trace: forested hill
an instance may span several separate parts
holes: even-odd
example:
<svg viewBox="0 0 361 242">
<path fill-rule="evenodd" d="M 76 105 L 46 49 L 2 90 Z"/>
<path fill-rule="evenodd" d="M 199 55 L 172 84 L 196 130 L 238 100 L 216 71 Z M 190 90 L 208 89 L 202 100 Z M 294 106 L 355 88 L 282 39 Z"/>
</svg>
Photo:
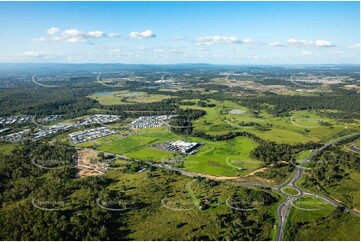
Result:
<svg viewBox="0 0 361 242">
<path fill-rule="evenodd" d="M 281 95 L 245 98 L 241 100 L 241 103 L 246 106 L 253 109 L 258 109 L 262 108 L 264 104 L 272 105 L 268 111 L 274 115 L 279 116 L 288 112 L 295 110 L 305 110 L 309 109 L 318 110 L 326 109 L 331 110 L 337 110 L 348 113 L 353 113 L 358 115 L 360 108 L 360 96 L 355 94 L 349 95 L 335 95 L 313 96 L 295 96 Z"/>
</svg>

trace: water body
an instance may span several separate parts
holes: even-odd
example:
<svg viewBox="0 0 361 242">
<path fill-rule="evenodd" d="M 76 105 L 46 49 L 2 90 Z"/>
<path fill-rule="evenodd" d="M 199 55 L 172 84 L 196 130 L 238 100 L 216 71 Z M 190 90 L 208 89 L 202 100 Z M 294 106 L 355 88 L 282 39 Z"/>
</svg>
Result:
<svg viewBox="0 0 361 242">
<path fill-rule="evenodd" d="M 108 95 L 114 93 L 112 92 L 97 92 L 94 94 L 99 95 Z"/>
<path fill-rule="evenodd" d="M 234 109 L 230 111 L 229 114 L 242 114 L 246 113 L 246 111 L 238 109 Z"/>
</svg>

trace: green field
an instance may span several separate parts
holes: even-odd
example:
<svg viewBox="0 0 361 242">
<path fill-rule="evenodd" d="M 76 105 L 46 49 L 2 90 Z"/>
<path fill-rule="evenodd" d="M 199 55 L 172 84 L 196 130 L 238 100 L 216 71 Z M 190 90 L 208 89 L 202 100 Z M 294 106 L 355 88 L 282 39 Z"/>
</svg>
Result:
<svg viewBox="0 0 361 242">
<path fill-rule="evenodd" d="M 292 211 L 290 215 L 290 221 L 292 221 L 292 223 L 313 221 L 315 218 L 320 217 L 324 217 L 328 215 L 328 214 L 336 208 L 333 206 L 324 202 L 320 199 L 313 197 L 309 196 L 305 196 L 296 200 L 293 204 Z"/>
<path fill-rule="evenodd" d="M 257 116 L 249 109 L 231 101 L 222 101 L 210 100 L 207 104 L 215 104 L 215 107 L 207 107 L 180 105 L 182 109 L 198 109 L 206 111 L 206 115 L 193 122 L 194 130 L 202 130 L 210 134 L 223 134 L 233 130 L 243 130 L 254 134 L 263 139 L 273 141 L 279 143 L 290 143 L 307 142 L 311 141 L 318 142 L 327 139 L 331 136 L 345 130 L 355 129 L 359 129 L 359 122 L 355 122 L 350 124 L 340 123 L 325 117 L 318 114 L 314 111 L 296 111 L 287 117 L 275 117 L 265 111 L 261 111 Z M 261 130 L 255 126 L 244 126 L 241 122 L 253 122 L 265 127 L 270 124 L 266 131 Z M 241 110 L 246 112 L 242 114 L 229 114 L 233 110 Z M 322 121 L 330 123 L 332 127 L 324 126 L 320 125 L 318 121 Z M 192 102 L 197 102 L 200 100 L 195 99 L 191 99 Z"/>
<path fill-rule="evenodd" d="M 130 136 L 124 138 L 120 137 L 109 142 L 105 142 L 98 145 L 96 149 L 100 151 L 114 153 L 114 154 L 125 155 L 131 158 L 160 162 L 164 158 L 166 159 L 172 157 L 176 153 L 149 147 L 153 144 L 158 143 L 170 140 L 175 140 L 178 138 L 175 134 L 165 131 L 157 131 L 149 132 L 139 131 L 138 134 Z M 99 139 L 95 141 L 99 142 Z"/>
<path fill-rule="evenodd" d="M 9 155 L 15 148 L 19 146 L 18 144 L 14 143 L 0 143 L 0 154 L 5 155 Z"/>
<path fill-rule="evenodd" d="M 306 151 L 301 151 L 297 156 L 295 159 L 297 160 L 295 161 L 304 161 L 312 152 L 312 150 L 304 150 Z"/>
<path fill-rule="evenodd" d="M 323 189 L 320 189 L 320 187 L 315 185 L 315 186 L 305 188 L 307 190 L 325 195 L 333 198 L 340 201 L 349 207 L 354 208 L 358 210 L 360 209 L 360 173 L 356 171 L 345 171 L 350 175 L 346 177 L 337 182 L 335 182 L 330 186 L 323 186 Z M 302 188 L 304 186 L 304 179 L 299 182 Z M 324 192 L 327 191 L 327 193 Z M 306 173 L 307 175 L 307 170 Z"/>
<path fill-rule="evenodd" d="M 312 150 L 304 150 L 297 154 L 298 155 L 293 158 L 293 163 L 296 165 L 298 165 L 304 161 L 312 152 Z M 310 164 L 308 163 L 304 166 L 306 167 Z"/>
<path fill-rule="evenodd" d="M 294 196 L 298 194 L 298 191 L 296 189 L 287 187 L 285 188 L 283 188 L 282 191 L 289 195 Z"/>
<path fill-rule="evenodd" d="M 211 175 L 228 176 L 235 176 L 244 175 L 260 167 L 262 162 L 250 158 L 250 153 L 258 144 L 250 138 L 244 137 L 237 137 L 233 139 L 224 141 L 211 141 L 201 138 L 179 135 L 169 132 L 166 127 L 160 127 L 158 128 L 136 130 L 136 134 L 126 137 L 121 137 L 117 135 L 113 135 L 101 138 L 88 142 L 77 145 L 79 147 L 92 147 L 100 151 L 122 155 L 126 155 L 127 157 L 146 161 L 160 162 L 174 159 L 180 154 L 152 147 L 153 145 L 167 141 L 171 141 L 182 140 L 190 142 L 195 142 L 203 144 L 194 155 L 189 155 L 184 158 L 184 168 L 189 171 Z"/>
<path fill-rule="evenodd" d="M 89 96 L 88 97 L 97 101 L 101 104 L 104 105 L 130 104 L 135 103 L 145 103 L 158 102 L 171 97 L 171 96 L 156 94 L 148 94 L 144 92 L 138 92 L 120 91 L 116 91 L 118 92 L 100 93 L 96 93 Z"/>
<path fill-rule="evenodd" d="M 351 146 L 361 147 L 360 146 L 360 140 L 359 138 L 355 140 L 346 144 L 344 144 L 343 149 L 345 151 L 353 152 L 358 153 L 359 153 L 359 152 L 351 150 L 351 149 L 348 148 Z"/>
<path fill-rule="evenodd" d="M 322 200 L 312 197 L 305 196 L 297 200 L 291 210 L 284 239 L 288 240 L 311 241 L 317 238 L 317 240 L 354 240 L 358 242 L 359 238 L 360 228 L 359 230 L 360 222 L 359 217 L 352 214 L 347 214 L 343 212 L 337 213 L 335 207 L 325 203 Z"/>
<path fill-rule="evenodd" d="M 224 203 L 233 194 L 243 194 L 245 188 L 241 187 L 236 188 L 225 185 L 220 185 L 212 187 L 208 187 L 205 183 L 192 179 L 181 176 L 167 175 L 160 171 L 152 172 L 153 175 L 149 177 L 142 173 L 135 173 L 131 174 L 125 173 L 121 174 L 117 171 L 109 171 L 104 175 L 116 181 L 107 188 L 115 191 L 122 187 L 126 187 L 126 196 L 135 198 L 139 201 L 146 202 L 143 207 L 129 210 L 126 214 L 127 227 L 129 231 L 127 238 L 131 240 L 223 240 L 227 240 L 228 236 L 226 230 L 230 229 L 235 231 L 239 229 L 248 233 L 259 233 L 259 238 L 263 240 L 271 240 L 273 225 L 271 221 L 275 219 L 275 215 L 270 207 L 274 207 L 275 202 L 270 206 L 261 206 L 256 210 L 244 214 L 251 226 L 246 225 L 241 227 L 237 226 L 231 229 L 230 224 L 225 227 L 218 225 L 219 216 L 231 214 L 233 210 Z M 198 202 L 207 198 L 210 202 L 208 209 L 202 210 L 198 209 Z M 245 234 L 237 233 L 236 237 L 246 239 Z M 259 193 L 260 189 L 253 189 L 255 194 Z M 262 221 L 261 216 L 268 217 Z M 152 196 L 148 196 L 151 191 Z"/>
<path fill-rule="evenodd" d="M 197 138 L 191 138 L 192 141 L 199 142 L 204 144 L 195 155 L 190 155 L 186 157 L 185 164 L 186 169 L 193 172 L 224 176 L 233 176 L 244 175 L 260 167 L 262 162 L 250 158 L 250 154 L 251 150 L 257 147 L 257 143 L 250 139 L 245 137 L 237 137 L 237 138 L 225 141 L 220 141 L 214 142 Z M 241 170 L 236 167 L 245 169 Z"/>
<path fill-rule="evenodd" d="M 317 128 L 321 127 L 320 123 L 319 122 L 321 121 L 333 123 L 331 122 L 334 122 L 330 119 L 326 117 L 316 114 L 316 112 L 312 111 L 298 111 L 294 113 L 294 114 L 290 119 L 292 124 L 293 124 L 300 127 L 312 129 L 313 128 Z"/>
<path fill-rule="evenodd" d="M 352 142 L 351 141 L 351 145 L 355 145 L 354 146 L 360 147 L 360 139 L 358 139 L 356 140 Z"/>
</svg>

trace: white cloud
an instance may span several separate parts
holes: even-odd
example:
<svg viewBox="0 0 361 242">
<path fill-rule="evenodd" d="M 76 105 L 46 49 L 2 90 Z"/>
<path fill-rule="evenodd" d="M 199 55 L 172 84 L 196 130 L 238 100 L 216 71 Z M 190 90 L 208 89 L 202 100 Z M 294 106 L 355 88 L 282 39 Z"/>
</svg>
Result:
<svg viewBox="0 0 361 242">
<path fill-rule="evenodd" d="M 359 49 L 360 47 L 360 43 L 355 44 L 348 47 L 354 49 Z"/>
<path fill-rule="evenodd" d="M 302 54 L 303 56 L 308 57 L 312 56 L 313 54 L 313 52 L 309 51 L 303 51 Z"/>
<path fill-rule="evenodd" d="M 44 55 L 43 53 L 32 51 L 25 51 L 27 52 L 19 53 L 18 56 L 21 57 L 39 57 Z"/>
<path fill-rule="evenodd" d="M 315 45 L 319 47 L 330 47 L 334 46 L 331 42 L 322 40 L 316 40 Z"/>
<path fill-rule="evenodd" d="M 114 32 L 108 34 L 109 39 L 110 38 L 117 38 L 121 36 L 119 33 L 112 33 Z"/>
<path fill-rule="evenodd" d="M 278 42 L 271 42 L 267 44 L 270 46 L 285 46 L 285 44 Z"/>
<path fill-rule="evenodd" d="M 48 38 L 44 37 L 35 38 L 34 37 L 33 42 L 50 42 L 48 41 L 56 42 L 77 43 L 87 42 L 88 39 L 114 38 L 121 36 L 119 35 L 121 34 L 115 33 L 109 33 L 108 36 L 105 32 L 97 30 L 95 31 L 90 31 L 86 33 L 77 29 L 73 28 L 74 29 L 67 29 L 62 31 L 58 28 L 54 27 L 47 29 L 48 36 L 49 34 Z"/>
<path fill-rule="evenodd" d="M 58 40 L 63 41 L 69 43 L 77 43 L 86 42 L 86 40 L 81 36 L 73 36 L 75 37 L 64 38 L 64 39 L 61 38 Z"/>
<path fill-rule="evenodd" d="M 202 37 L 197 39 L 196 42 L 197 45 L 209 45 L 207 46 L 218 44 L 234 44 L 251 43 L 252 41 L 253 40 L 246 38 L 248 39 L 241 40 L 236 37 L 232 36 L 205 36 L 207 37 Z"/>
<path fill-rule="evenodd" d="M 287 42 L 287 44 L 291 45 L 300 46 L 308 46 L 325 47 L 334 47 L 335 45 L 328 41 L 322 40 L 311 41 L 305 40 L 289 39 Z"/>
<path fill-rule="evenodd" d="M 286 42 L 290 45 L 306 45 L 310 44 L 310 42 L 305 40 L 290 39 Z"/>
<path fill-rule="evenodd" d="M 15 58 L 16 59 L 21 61 L 34 60 L 52 60 L 65 57 L 64 56 L 64 54 L 59 54 L 42 52 L 32 51 L 25 51 L 27 52 L 18 53 Z"/>
<path fill-rule="evenodd" d="M 51 40 L 54 41 L 59 41 L 63 40 L 63 38 L 58 36 L 51 37 Z"/>
<path fill-rule="evenodd" d="M 248 38 L 242 40 L 244 44 L 245 43 L 252 43 L 252 40 Z"/>
<path fill-rule="evenodd" d="M 49 40 L 48 39 L 44 37 L 39 37 L 41 38 L 33 38 L 32 41 L 35 42 L 48 42 Z"/>
<path fill-rule="evenodd" d="M 54 35 L 58 33 L 59 31 L 60 33 L 60 29 L 56 27 L 52 27 L 48 29 L 47 32 L 49 35 Z"/>
<path fill-rule="evenodd" d="M 146 30 L 143 32 L 133 32 L 129 33 L 129 38 L 132 39 L 138 39 L 138 40 L 150 38 L 154 38 L 157 36 L 150 30 Z"/>
<path fill-rule="evenodd" d="M 181 41 L 186 40 L 186 38 L 182 36 L 180 36 L 176 35 L 178 36 L 174 36 L 170 39 L 173 41 Z"/>
<path fill-rule="evenodd" d="M 66 29 L 68 30 L 64 30 L 61 34 L 61 36 L 67 37 L 70 36 L 74 37 L 81 36 L 82 34 L 82 32 L 76 29 Z"/>
<path fill-rule="evenodd" d="M 60 35 L 54 35 L 49 39 L 52 41 L 58 42 L 75 43 L 85 42 L 86 41 L 85 39 L 87 35 L 77 29 L 67 29 L 63 31 L 62 31 Z"/>
<path fill-rule="evenodd" d="M 222 54 L 213 54 L 212 56 L 216 58 L 223 58 L 226 56 Z"/>
<path fill-rule="evenodd" d="M 104 32 L 100 31 L 91 31 L 86 34 L 88 36 L 86 37 L 95 38 L 102 38 L 106 36 L 106 34 Z"/>
</svg>

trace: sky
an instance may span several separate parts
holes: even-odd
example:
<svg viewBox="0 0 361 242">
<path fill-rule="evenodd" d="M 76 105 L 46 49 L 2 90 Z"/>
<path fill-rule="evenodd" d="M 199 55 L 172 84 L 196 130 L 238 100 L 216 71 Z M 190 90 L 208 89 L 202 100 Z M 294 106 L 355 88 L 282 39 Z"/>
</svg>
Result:
<svg viewBox="0 0 361 242">
<path fill-rule="evenodd" d="M 40 63 L 117 63 L 150 64 L 200 63 L 223 64 L 343 64 L 347 63 L 360 64 L 360 2 L 355 2 L 0 2 L 0 62 L 5 63 L 35 62 Z"/>
</svg>

